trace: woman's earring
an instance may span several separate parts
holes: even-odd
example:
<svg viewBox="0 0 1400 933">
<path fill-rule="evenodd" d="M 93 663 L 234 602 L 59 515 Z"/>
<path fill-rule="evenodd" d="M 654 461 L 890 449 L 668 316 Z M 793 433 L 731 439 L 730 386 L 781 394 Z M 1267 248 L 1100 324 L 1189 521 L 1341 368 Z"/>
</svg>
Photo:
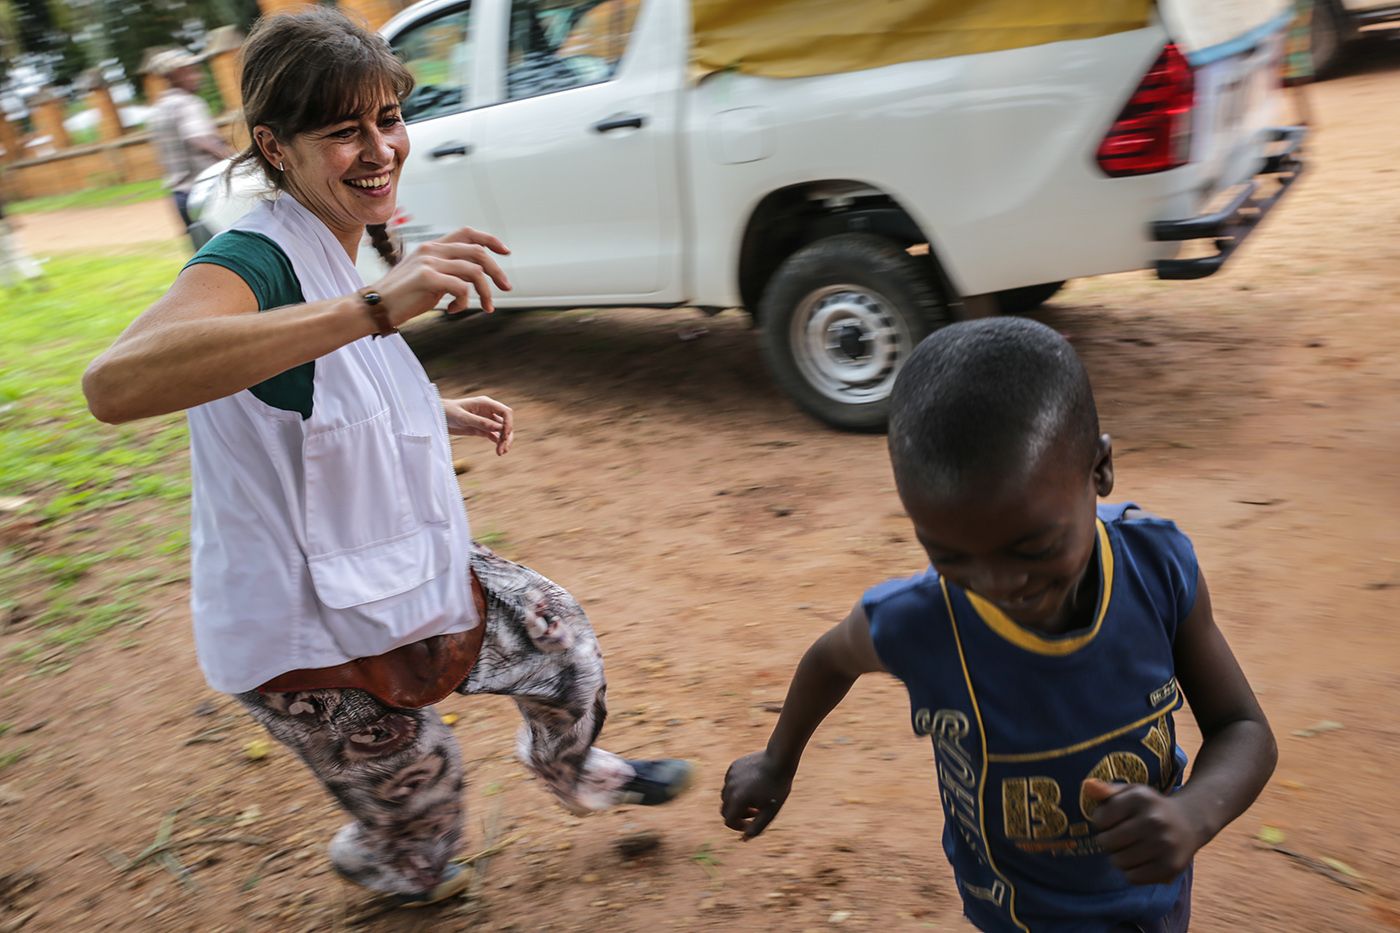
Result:
<svg viewBox="0 0 1400 933">
<path fill-rule="evenodd" d="M 279 172 L 285 172 L 285 162 L 279 162 L 278 167 Z"/>
</svg>

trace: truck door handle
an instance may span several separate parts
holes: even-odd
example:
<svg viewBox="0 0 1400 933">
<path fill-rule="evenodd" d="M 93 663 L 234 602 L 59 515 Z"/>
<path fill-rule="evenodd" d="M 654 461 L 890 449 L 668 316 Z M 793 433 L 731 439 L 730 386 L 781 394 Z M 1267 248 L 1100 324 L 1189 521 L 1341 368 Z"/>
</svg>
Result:
<svg viewBox="0 0 1400 933">
<path fill-rule="evenodd" d="M 627 114 L 607 118 L 593 125 L 593 131 L 604 134 L 623 129 L 641 129 L 645 125 L 647 118 L 639 114 Z"/>
<path fill-rule="evenodd" d="M 472 147 L 464 143 L 453 141 L 441 144 L 430 151 L 430 157 L 435 160 L 455 156 L 465 156 L 470 154 Z"/>
</svg>

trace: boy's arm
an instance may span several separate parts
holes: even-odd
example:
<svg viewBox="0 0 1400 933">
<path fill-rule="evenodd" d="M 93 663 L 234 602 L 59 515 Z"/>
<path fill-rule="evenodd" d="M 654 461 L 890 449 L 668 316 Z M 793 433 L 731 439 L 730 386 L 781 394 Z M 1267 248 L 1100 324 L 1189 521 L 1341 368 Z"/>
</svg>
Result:
<svg viewBox="0 0 1400 933">
<path fill-rule="evenodd" d="M 807 650 L 796 670 L 767 749 L 736 760 L 727 771 L 722 796 L 721 813 L 728 828 L 743 832 L 745 840 L 759 835 L 776 816 L 787 797 L 804 748 L 817 727 L 838 704 L 861 675 L 885 670 L 876 655 L 868 620 L 862 606 L 858 603 L 846 618 L 823 635 Z"/>
<path fill-rule="evenodd" d="M 1278 752 L 1271 729 L 1235 657 L 1215 623 L 1204 577 L 1198 573 L 1196 604 L 1178 629 L 1174 652 L 1177 675 L 1204 739 L 1189 781 L 1175 795 L 1165 796 L 1145 785 L 1133 785 L 1121 790 L 1099 781 L 1087 782 L 1090 795 L 1104 801 L 1093 814 L 1098 842 L 1133 884 L 1167 882 L 1183 872 L 1195 853 L 1252 804 L 1274 770 Z"/>
</svg>

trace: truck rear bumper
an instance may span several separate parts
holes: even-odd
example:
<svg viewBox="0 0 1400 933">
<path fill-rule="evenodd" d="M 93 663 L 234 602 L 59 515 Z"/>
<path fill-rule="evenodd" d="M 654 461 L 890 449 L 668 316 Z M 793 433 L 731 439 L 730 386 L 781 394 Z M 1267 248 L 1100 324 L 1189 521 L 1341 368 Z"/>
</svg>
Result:
<svg viewBox="0 0 1400 933">
<path fill-rule="evenodd" d="M 1206 256 L 1184 259 L 1175 258 L 1157 260 L 1156 265 L 1157 278 L 1178 280 L 1204 278 L 1217 272 L 1288 191 L 1303 171 L 1304 165 L 1299 155 L 1307 130 L 1305 126 L 1278 127 L 1271 131 L 1272 141 L 1280 143 L 1281 147 L 1267 158 L 1261 171 L 1251 180 L 1223 207 L 1216 211 L 1184 219 L 1157 221 L 1151 225 L 1152 240 L 1159 242 L 1179 242 L 1212 239 L 1215 252 Z M 1277 187 L 1267 196 L 1257 197 L 1261 182 L 1270 178 L 1277 182 Z"/>
</svg>

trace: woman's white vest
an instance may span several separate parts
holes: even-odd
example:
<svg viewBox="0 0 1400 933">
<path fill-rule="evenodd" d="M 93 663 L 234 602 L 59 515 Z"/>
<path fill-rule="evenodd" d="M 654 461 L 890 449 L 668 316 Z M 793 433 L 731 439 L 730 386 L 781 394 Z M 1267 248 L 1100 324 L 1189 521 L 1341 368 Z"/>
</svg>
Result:
<svg viewBox="0 0 1400 933">
<path fill-rule="evenodd" d="M 468 582 L 470 531 L 454 474 L 445 418 L 437 391 L 401 335 L 361 339 L 315 360 L 312 417 L 267 406 L 246 390 L 189 410 L 193 484 L 192 527 L 192 608 L 198 658 L 210 686 L 223 692 L 243 692 L 289 670 L 325 667 L 381 653 L 430 636 L 469 629 L 478 624 Z M 286 252 L 307 302 L 347 295 L 364 286 L 351 260 L 323 223 L 292 198 L 284 195 L 253 210 L 233 227 L 266 235 Z"/>
</svg>

